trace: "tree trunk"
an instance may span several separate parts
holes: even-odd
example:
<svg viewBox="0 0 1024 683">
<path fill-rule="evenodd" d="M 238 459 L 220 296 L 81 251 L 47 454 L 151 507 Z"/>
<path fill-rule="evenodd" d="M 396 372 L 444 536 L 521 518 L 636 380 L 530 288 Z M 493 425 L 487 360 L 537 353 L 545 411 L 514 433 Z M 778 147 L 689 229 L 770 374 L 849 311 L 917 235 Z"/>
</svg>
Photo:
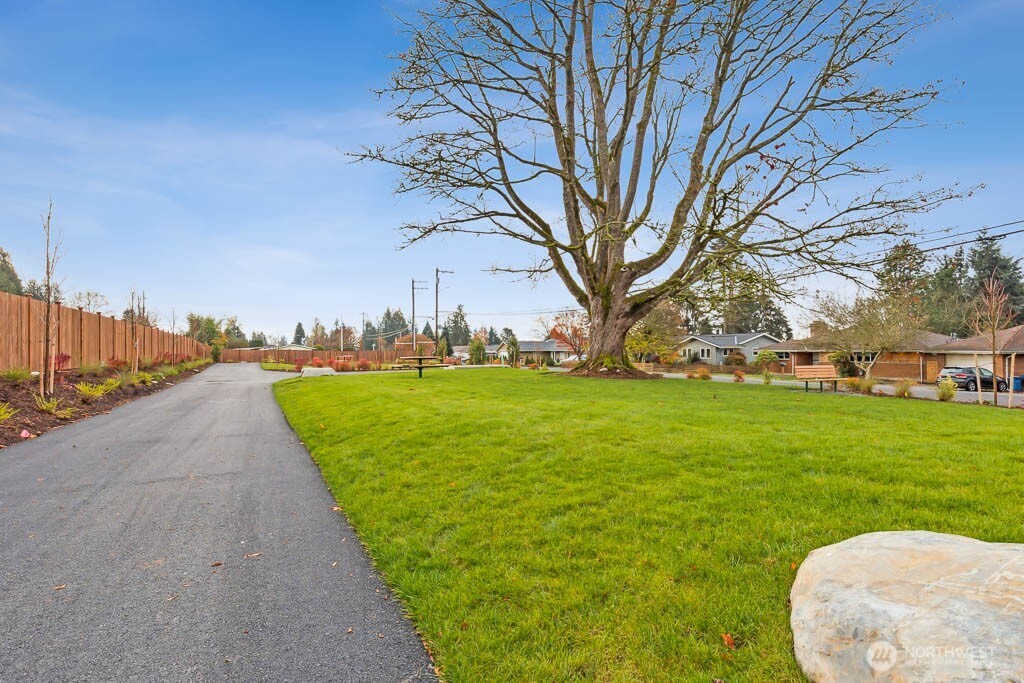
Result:
<svg viewBox="0 0 1024 683">
<path fill-rule="evenodd" d="M 976 386 L 977 397 L 979 406 L 983 404 L 981 380 L 979 366 L 978 355 L 974 354 L 974 367 Z"/>
<path fill-rule="evenodd" d="M 579 363 L 571 374 L 607 377 L 651 378 L 653 376 L 634 368 L 625 349 L 626 336 L 632 326 L 642 315 L 621 310 L 610 310 L 606 312 L 599 308 L 595 312 L 592 307 L 589 345 L 586 360 Z"/>
<path fill-rule="evenodd" d="M 1008 392 L 1008 408 L 1013 408 L 1014 390 L 1014 377 L 1016 361 L 1016 352 L 1011 354 L 1009 370 L 1007 374 Z"/>
</svg>

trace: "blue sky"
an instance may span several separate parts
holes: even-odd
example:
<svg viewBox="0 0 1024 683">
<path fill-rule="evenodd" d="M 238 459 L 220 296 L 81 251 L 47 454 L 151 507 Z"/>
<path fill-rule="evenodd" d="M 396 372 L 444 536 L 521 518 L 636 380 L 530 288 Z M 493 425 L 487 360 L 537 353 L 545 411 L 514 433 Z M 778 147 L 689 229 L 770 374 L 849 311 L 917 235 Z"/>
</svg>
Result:
<svg viewBox="0 0 1024 683">
<path fill-rule="evenodd" d="M 530 261 L 529 251 L 504 241 L 465 237 L 428 242 L 399 252 L 401 220 L 430 211 L 414 198 L 393 196 L 394 175 L 382 168 L 352 165 L 342 152 L 395 138 L 396 130 L 371 90 L 384 84 L 404 40 L 395 16 L 409 13 L 412 0 L 343 3 L 177 2 L 0 2 L 0 240 L 24 278 L 38 277 L 41 266 L 39 215 L 52 195 L 66 251 L 61 267 L 66 291 L 99 290 L 120 311 L 132 286 L 142 289 L 164 319 L 191 311 L 240 317 L 243 328 L 290 336 L 297 320 L 344 318 L 347 324 L 396 306 L 410 312 L 410 277 L 432 281 L 435 266 L 453 270 L 441 291 L 442 311 L 464 303 L 472 325 L 512 326 L 521 336 L 532 336 L 537 311 L 572 305 L 559 282 L 552 280 L 533 285 L 488 272 L 489 266 Z M 987 185 L 969 200 L 946 207 L 919 222 L 919 228 L 969 228 L 1024 218 L 1019 198 L 1024 170 L 1024 136 L 1019 129 L 1024 109 L 1024 47 L 1017 34 L 1024 23 L 1023 0 L 976 0 L 939 3 L 946 18 L 913 41 L 885 79 L 895 83 L 941 77 L 950 87 L 942 103 L 929 113 L 933 125 L 901 137 L 877 153 L 901 175 L 923 174 L 930 184 Z M 434 306 L 432 288 L 417 302 L 419 320 Z M 1024 240 L 1008 240 L 1004 248 L 1013 255 L 1024 255 Z M 811 288 L 836 286 L 836 282 L 805 282 Z M 793 323 L 802 324 L 800 309 L 792 307 Z"/>
</svg>

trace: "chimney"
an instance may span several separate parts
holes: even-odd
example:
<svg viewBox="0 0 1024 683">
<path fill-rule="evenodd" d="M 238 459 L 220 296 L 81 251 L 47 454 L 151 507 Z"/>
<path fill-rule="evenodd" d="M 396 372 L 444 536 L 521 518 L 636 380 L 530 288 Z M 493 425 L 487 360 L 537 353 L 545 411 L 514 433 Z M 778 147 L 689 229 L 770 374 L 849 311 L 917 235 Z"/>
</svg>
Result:
<svg viewBox="0 0 1024 683">
<path fill-rule="evenodd" d="M 824 334 L 829 330 L 828 326 L 825 322 L 818 320 L 810 322 L 809 329 L 810 335 L 812 338 L 820 336 Z"/>
</svg>

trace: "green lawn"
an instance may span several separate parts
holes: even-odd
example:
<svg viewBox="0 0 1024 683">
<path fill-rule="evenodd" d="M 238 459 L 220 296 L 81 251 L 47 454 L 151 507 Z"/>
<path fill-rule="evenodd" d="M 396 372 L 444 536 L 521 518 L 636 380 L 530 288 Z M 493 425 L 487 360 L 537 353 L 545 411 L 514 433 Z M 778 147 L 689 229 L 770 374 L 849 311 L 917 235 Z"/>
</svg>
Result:
<svg viewBox="0 0 1024 683">
<path fill-rule="evenodd" d="M 405 604 L 448 681 L 514 680 L 802 681 L 792 655 L 787 600 L 795 570 L 810 550 L 863 532 L 892 529 L 931 529 L 995 541 L 1024 542 L 1022 483 L 1024 412 L 888 398 L 807 394 L 787 388 L 679 380 L 641 382 L 575 378 L 511 370 L 430 371 L 420 380 L 405 374 L 286 380 L 275 385 L 276 396 L 386 579 Z M 721 634 L 731 634 L 736 649 L 728 648 Z"/>
<path fill-rule="evenodd" d="M 265 360 L 260 362 L 261 369 L 271 371 L 295 371 L 295 363 L 287 363 L 272 361 L 267 361 Z"/>
</svg>

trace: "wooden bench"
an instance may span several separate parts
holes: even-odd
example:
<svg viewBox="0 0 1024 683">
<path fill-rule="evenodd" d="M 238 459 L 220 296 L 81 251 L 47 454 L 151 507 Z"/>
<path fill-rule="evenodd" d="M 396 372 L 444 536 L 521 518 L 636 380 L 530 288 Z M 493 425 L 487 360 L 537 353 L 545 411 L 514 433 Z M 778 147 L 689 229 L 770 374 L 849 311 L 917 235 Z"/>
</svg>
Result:
<svg viewBox="0 0 1024 683">
<path fill-rule="evenodd" d="M 805 392 L 809 391 L 809 385 L 811 381 L 819 381 L 819 391 L 823 393 L 823 386 L 825 382 L 832 382 L 833 386 L 833 391 L 837 391 L 838 381 L 842 378 L 839 378 L 835 369 L 831 364 L 820 364 L 816 365 L 795 366 L 795 374 L 797 381 L 805 381 Z"/>
</svg>

